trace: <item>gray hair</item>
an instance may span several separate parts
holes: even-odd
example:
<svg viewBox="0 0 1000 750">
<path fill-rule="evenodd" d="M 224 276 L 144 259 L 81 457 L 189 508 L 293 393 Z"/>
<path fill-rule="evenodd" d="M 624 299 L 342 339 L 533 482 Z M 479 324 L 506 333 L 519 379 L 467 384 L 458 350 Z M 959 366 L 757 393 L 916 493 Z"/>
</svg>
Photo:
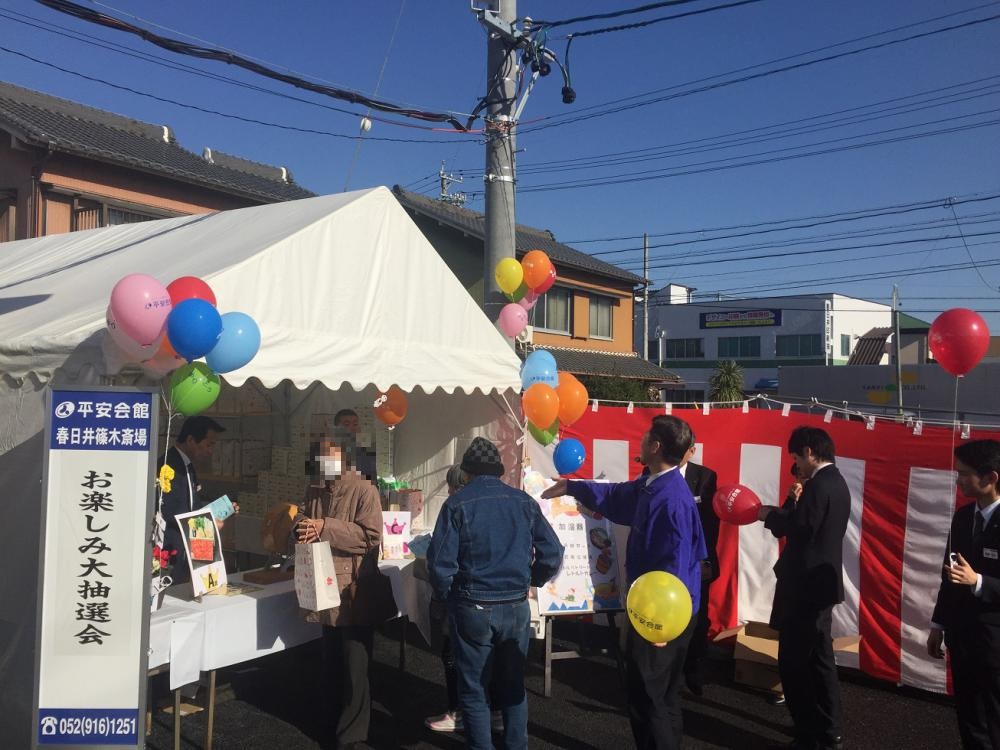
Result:
<svg viewBox="0 0 1000 750">
<path fill-rule="evenodd" d="M 449 469 L 446 476 L 446 482 L 450 493 L 456 492 L 467 484 L 469 480 L 469 475 L 463 470 L 459 464 L 455 464 Z"/>
</svg>

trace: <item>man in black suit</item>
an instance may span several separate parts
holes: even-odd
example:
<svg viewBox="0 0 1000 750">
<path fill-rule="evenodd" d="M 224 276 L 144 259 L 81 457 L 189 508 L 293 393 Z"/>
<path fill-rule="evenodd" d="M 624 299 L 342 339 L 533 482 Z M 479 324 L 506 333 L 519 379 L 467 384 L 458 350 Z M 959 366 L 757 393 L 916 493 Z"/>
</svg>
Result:
<svg viewBox="0 0 1000 750">
<path fill-rule="evenodd" d="M 935 658 L 943 658 L 942 640 L 949 650 L 955 699 L 963 749 L 1000 749 L 1000 558 L 1000 513 L 995 512 L 1000 505 L 1000 442 L 993 440 L 976 440 L 958 446 L 954 451 L 958 487 L 964 496 L 976 500 L 955 512 L 950 530 L 949 551 L 954 557 L 947 556 L 927 644 L 928 653 Z"/>
<path fill-rule="evenodd" d="M 171 491 L 162 493 L 161 512 L 166 526 L 164 532 L 164 548 L 169 554 L 176 550 L 170 577 L 174 584 L 185 583 L 191 579 L 182 537 L 176 521 L 176 515 L 198 510 L 210 503 L 211 499 L 202 497 L 200 493 L 201 487 L 197 478 L 196 464 L 210 465 L 218 434 L 226 430 L 208 416 L 194 416 L 185 420 L 174 445 L 166 453 L 166 463 L 175 471 L 171 484 Z M 221 527 L 221 522 L 217 521 L 217 526 Z"/>
<path fill-rule="evenodd" d="M 766 505 L 760 508 L 759 517 L 776 537 L 786 538 L 785 546 L 774 568 L 777 580 L 770 623 L 779 633 L 779 671 L 787 704 L 793 719 L 795 738 L 788 747 L 810 750 L 841 747 L 841 701 L 831 637 L 832 608 L 844 600 L 842 548 L 851 508 L 850 492 L 844 479 L 834 464 L 834 443 L 823 429 L 803 426 L 795 429 L 790 436 L 788 449 L 797 467 L 799 478 L 807 481 L 797 502 L 780 508 Z"/>
<path fill-rule="evenodd" d="M 377 459 L 374 450 L 366 449 L 358 445 L 356 449 L 356 467 L 357 471 L 371 480 L 373 484 L 377 484 Z M 358 414 L 354 410 L 345 408 L 336 413 L 333 420 L 334 426 L 345 429 L 357 438 L 360 422 Z"/>
<path fill-rule="evenodd" d="M 709 590 L 710 584 L 719 577 L 719 565 L 716 547 L 718 540 L 720 521 L 714 510 L 712 502 L 717 488 L 717 476 L 715 471 L 692 461 L 695 451 L 693 443 L 680 467 L 697 506 L 703 529 L 708 556 L 701 564 L 701 605 L 697 614 L 697 620 L 685 661 L 684 669 L 686 685 L 694 695 L 702 696 L 704 683 L 703 664 L 707 648 L 707 640 L 710 623 L 708 612 Z"/>
</svg>

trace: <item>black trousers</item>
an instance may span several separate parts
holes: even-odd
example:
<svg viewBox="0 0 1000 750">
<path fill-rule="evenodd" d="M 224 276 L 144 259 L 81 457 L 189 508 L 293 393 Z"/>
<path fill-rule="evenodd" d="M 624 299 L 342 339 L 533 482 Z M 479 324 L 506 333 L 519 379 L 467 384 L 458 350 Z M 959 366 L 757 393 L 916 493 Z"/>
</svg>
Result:
<svg viewBox="0 0 1000 750">
<path fill-rule="evenodd" d="M 996 628 L 972 625 L 966 628 L 946 632 L 946 643 L 949 653 L 955 699 L 962 745 L 965 750 L 1000 750 L 1000 631 Z"/>
<path fill-rule="evenodd" d="M 687 651 L 697 622 L 697 612 L 680 636 L 662 647 L 657 647 L 645 640 L 630 625 L 627 636 L 626 653 L 626 681 L 631 727 L 638 750 L 676 750 L 681 747 L 683 727 L 680 693 Z"/>
<path fill-rule="evenodd" d="M 817 611 L 791 612 L 782 620 L 779 635 L 778 667 L 787 704 L 793 720 L 796 739 L 806 744 L 830 744 L 842 732 L 840 691 L 831 637 L 832 606 Z"/>
<path fill-rule="evenodd" d="M 367 741 L 371 715 L 371 697 L 369 677 L 369 668 L 373 646 L 373 631 L 372 627 L 358 626 L 330 627 L 324 626 L 323 631 L 323 653 L 326 688 L 332 699 L 329 721 L 338 746 Z"/>
<path fill-rule="evenodd" d="M 707 610 L 708 608 L 709 590 L 711 583 L 703 578 L 701 588 L 700 608 L 694 617 L 696 621 L 692 636 L 685 659 L 684 672 L 686 679 L 691 683 L 700 685 L 704 682 L 703 666 L 707 651 L 707 642 L 710 623 Z"/>
</svg>

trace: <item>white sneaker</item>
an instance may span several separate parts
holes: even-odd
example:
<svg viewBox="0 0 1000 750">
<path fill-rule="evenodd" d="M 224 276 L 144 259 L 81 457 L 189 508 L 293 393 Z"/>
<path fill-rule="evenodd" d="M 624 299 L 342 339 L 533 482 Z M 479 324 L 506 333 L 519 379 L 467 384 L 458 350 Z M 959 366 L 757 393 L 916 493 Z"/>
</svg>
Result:
<svg viewBox="0 0 1000 750">
<path fill-rule="evenodd" d="M 502 713 L 501 711 L 497 710 L 491 712 L 491 728 L 493 732 L 503 733 L 504 729 L 504 725 Z"/>
<path fill-rule="evenodd" d="M 425 721 L 425 726 L 432 731 L 441 732 L 452 732 L 463 731 L 463 723 L 461 711 L 456 711 L 452 712 L 446 712 L 437 716 L 428 717 Z"/>
</svg>

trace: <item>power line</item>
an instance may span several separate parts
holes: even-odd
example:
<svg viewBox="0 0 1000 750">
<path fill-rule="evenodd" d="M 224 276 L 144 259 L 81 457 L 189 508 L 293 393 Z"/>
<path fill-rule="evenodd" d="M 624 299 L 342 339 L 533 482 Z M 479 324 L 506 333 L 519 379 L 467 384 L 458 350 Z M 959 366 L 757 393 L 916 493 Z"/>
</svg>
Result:
<svg viewBox="0 0 1000 750">
<path fill-rule="evenodd" d="M 187 64 L 141 51 L 134 48 L 105 40 L 7 8 L 0 8 L 0 17 L 31 28 L 165 68 L 210 80 L 331 111 L 355 118 L 361 117 L 362 113 L 254 84 L 216 73 L 199 69 Z M 413 124 L 375 115 L 368 115 L 373 121 L 394 126 L 432 130 Z M 463 141 L 453 141 L 459 144 Z"/>
<path fill-rule="evenodd" d="M 794 149 L 820 145 L 824 142 L 785 149 L 779 149 L 741 157 L 735 157 L 683 165 L 671 169 L 651 170 L 618 174 L 598 179 L 558 183 L 544 183 L 521 187 L 521 193 L 546 191 L 569 190 L 629 183 L 636 183 L 723 171 L 752 166 L 768 165 L 781 162 L 884 145 L 961 132 L 1000 124 L 1000 118 L 987 121 L 876 140 L 768 158 L 758 158 Z M 848 138 L 829 141 L 833 143 Z M 988 114 L 992 111 L 976 114 Z M 893 132 L 889 130 L 880 132 Z"/>
<path fill-rule="evenodd" d="M 522 128 L 520 133 L 525 134 L 584 120 L 592 120 L 597 118 L 717 89 L 813 66 L 818 64 L 832 61 L 953 31 L 969 28 L 997 20 L 1000 15 L 993 15 L 900 38 L 782 66 L 698 86 L 660 97 L 618 106 L 587 114 L 579 110 L 571 115 L 558 115 L 543 117 L 533 121 L 541 124 Z M 770 63 L 762 63 L 729 73 L 708 77 L 695 82 L 708 81 L 745 70 L 750 70 Z M 858 41 L 851 40 L 820 49 L 829 49 Z M 867 36 L 860 39 L 883 35 L 899 29 L 894 29 Z M 813 54 L 813 51 L 791 56 L 787 59 Z M 921 25 L 939 19 L 932 19 L 912 25 Z M 663 90 L 671 90 L 687 84 L 681 84 Z M 614 103 L 595 105 L 592 109 Z M 636 95 L 629 100 L 647 95 Z"/>
<path fill-rule="evenodd" d="M 599 14 L 594 14 L 553 21 L 532 20 L 532 24 L 544 27 L 548 29 L 596 20 L 606 20 L 641 13 L 666 7 L 688 4 L 698 0 L 664 0 L 660 2 L 652 3 L 637 7 Z"/>
<path fill-rule="evenodd" d="M 836 118 L 835 115 L 868 110 L 882 105 L 981 83 L 990 80 L 998 80 L 1000 76 L 990 76 L 988 78 L 846 109 L 775 124 L 657 146 L 555 160 L 534 162 L 520 170 L 521 174 L 578 170 L 604 166 L 618 166 L 629 163 L 641 163 L 675 156 L 695 154 L 753 144 L 852 125 L 857 125 L 995 95 L 1000 92 L 1000 83 L 975 91 L 962 91 L 909 104 L 890 107 L 882 111 Z M 824 122 L 815 122 L 809 126 L 802 123 L 829 118 Z"/>
<path fill-rule="evenodd" d="M 936 208 L 944 208 L 949 200 L 954 200 L 956 205 L 994 200 L 1000 197 L 1000 193 L 987 194 L 977 193 L 951 198 L 947 196 L 933 199 L 861 209 L 750 223 L 653 233 L 648 233 L 648 237 L 662 237 L 712 233 L 741 229 L 756 229 L 762 227 L 774 227 L 762 232 L 749 232 L 713 238 L 693 240 L 691 241 L 704 241 L 742 237 L 791 229 L 812 228 L 818 226 L 846 221 L 854 221 L 888 215 L 897 215 Z M 565 244 L 579 244 L 637 239 L 641 239 L 642 235 L 565 240 Z M 792 222 L 810 222 L 787 227 L 775 227 L 779 224 L 787 224 Z M 592 253 L 595 257 L 618 251 L 608 251 L 601 253 Z"/>
<path fill-rule="evenodd" d="M 806 246 L 826 243 L 844 239 L 861 239 L 901 234 L 908 234 L 942 228 L 941 224 L 946 220 L 951 225 L 951 219 L 934 220 L 934 224 L 921 227 L 902 225 L 896 228 L 887 228 L 883 231 L 860 232 L 816 237 L 807 239 L 793 239 L 770 243 L 743 245 L 705 250 L 696 254 L 689 252 L 679 258 L 662 257 L 658 259 L 668 263 L 693 257 L 698 258 L 729 256 L 735 261 L 740 259 L 732 256 L 733 253 L 755 250 L 762 250 L 789 247 L 801 248 Z M 630 260 L 617 264 L 627 270 L 639 270 L 642 266 L 642 261 Z M 1000 218 L 984 218 L 979 221 L 966 222 L 969 225 L 996 224 Z M 848 248 L 849 249 L 866 249 L 870 247 L 880 247 L 884 245 L 875 244 Z M 919 237 L 915 239 L 931 242 L 934 238 Z M 994 213 L 989 216 L 999 216 Z"/>
<path fill-rule="evenodd" d="M 222 62 L 242 68 L 259 75 L 333 98 L 367 106 L 375 109 L 425 121 L 451 124 L 456 130 L 465 131 L 469 129 L 457 120 L 455 114 L 426 111 L 401 106 L 347 89 L 312 82 L 298 76 L 280 72 L 237 54 L 207 47 L 189 44 L 178 39 L 162 36 L 99 12 L 94 11 L 67 0 L 37 0 L 35 1 L 61 13 L 73 16 L 94 24 L 137 35 L 150 43 L 179 54 Z"/>
<path fill-rule="evenodd" d="M 762 0 L 735 0 L 732 2 L 691 11 L 678 13 L 638 22 L 607 27 L 571 33 L 566 37 L 568 40 L 564 59 L 568 62 L 570 47 L 573 40 L 577 38 L 637 29 L 646 27 L 666 21 L 706 14 L 759 2 Z"/>
<path fill-rule="evenodd" d="M 979 277 L 983 284 L 992 290 L 995 288 L 989 283 L 983 275 L 973 256 L 966 240 L 966 236 L 953 205 L 950 201 L 947 206 L 950 210 L 954 219 L 956 227 L 960 234 L 963 244 L 971 262 Z"/>
<path fill-rule="evenodd" d="M 0 46 L 0 51 L 23 58 L 40 65 L 86 80 L 157 101 L 187 109 L 247 123 L 294 132 L 325 136 L 340 139 L 355 140 L 357 136 L 272 122 L 207 108 L 173 99 L 156 95 L 59 66 L 25 53 L 2 46 Z M 426 139 L 409 139 L 378 137 L 368 139 L 382 142 L 436 144 L 448 143 L 449 141 Z"/>
</svg>

